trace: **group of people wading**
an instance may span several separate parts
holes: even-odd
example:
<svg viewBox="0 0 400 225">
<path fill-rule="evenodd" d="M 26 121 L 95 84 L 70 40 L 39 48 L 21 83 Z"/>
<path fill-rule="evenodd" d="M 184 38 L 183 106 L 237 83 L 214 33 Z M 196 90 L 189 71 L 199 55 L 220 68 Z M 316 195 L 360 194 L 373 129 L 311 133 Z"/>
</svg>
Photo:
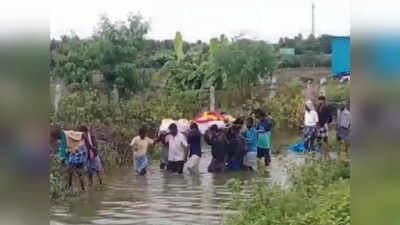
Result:
<svg viewBox="0 0 400 225">
<path fill-rule="evenodd" d="M 238 171 L 242 170 L 253 171 L 257 169 L 257 160 L 263 158 L 266 168 L 271 164 L 270 147 L 271 143 L 270 139 L 273 123 L 265 112 L 261 110 L 255 110 L 257 122 L 251 117 L 244 119 L 237 119 L 231 124 L 227 123 L 225 128 L 219 128 L 216 124 L 209 127 L 203 137 L 196 122 L 191 122 L 189 132 L 179 132 L 177 124 L 171 123 L 166 131 L 160 131 L 158 135 L 154 140 L 148 136 L 148 130 L 144 127 L 140 129 L 138 135 L 131 140 L 130 145 L 133 151 L 134 167 L 137 173 L 142 176 L 146 175 L 149 162 L 147 153 L 150 146 L 160 142 L 162 149 L 162 154 L 160 162 L 160 169 L 173 173 L 181 174 L 185 172 L 195 174 L 199 174 L 199 165 L 202 155 L 202 138 L 211 148 L 211 160 L 208 167 L 208 173 L 219 173 L 225 171 Z M 52 134 L 54 138 L 60 140 L 59 152 L 58 156 L 67 175 L 67 186 L 72 187 L 72 177 L 75 173 L 80 180 L 81 190 L 85 189 L 83 174 L 87 174 L 89 185 L 93 185 L 93 176 L 97 175 L 99 184 L 102 184 L 101 174 L 104 169 L 99 155 L 96 138 L 86 126 L 80 126 L 78 131 L 55 129 Z M 316 139 L 322 148 L 324 158 L 329 158 L 328 139 L 328 126 L 332 121 L 332 117 L 324 96 L 320 96 L 317 109 L 315 109 L 313 102 L 309 100 L 305 103 L 304 126 L 304 145 L 307 151 L 315 151 L 316 147 L 314 143 Z M 345 143 L 346 152 L 348 152 L 350 141 L 350 112 L 345 105 L 340 105 L 337 114 L 337 139 Z"/>
<path fill-rule="evenodd" d="M 208 172 L 216 173 L 225 171 L 256 170 L 257 166 L 257 158 L 264 158 L 265 164 L 268 167 L 271 161 L 270 152 L 270 140 L 272 124 L 267 115 L 262 110 L 257 110 L 256 115 L 258 122 L 256 126 L 252 117 L 248 117 L 244 122 L 243 119 L 236 119 L 231 126 L 228 123 L 226 128 L 220 128 L 216 125 L 212 125 L 204 134 L 204 139 L 207 144 L 211 146 L 211 152 L 212 158 L 208 168 Z M 146 128 L 141 128 L 138 136 L 134 137 L 130 144 L 133 149 L 134 165 L 136 172 L 140 175 L 146 175 L 148 163 L 147 152 L 150 145 L 160 142 L 163 147 L 162 149 L 163 153 L 160 162 L 160 169 L 169 171 L 167 172 L 181 174 L 186 171 L 192 174 L 199 174 L 199 165 L 202 155 L 202 137 L 197 124 L 192 122 L 188 132 L 184 133 L 179 132 L 176 123 L 171 123 L 168 128 L 168 132 L 160 132 L 155 140 L 148 138 Z"/>
</svg>

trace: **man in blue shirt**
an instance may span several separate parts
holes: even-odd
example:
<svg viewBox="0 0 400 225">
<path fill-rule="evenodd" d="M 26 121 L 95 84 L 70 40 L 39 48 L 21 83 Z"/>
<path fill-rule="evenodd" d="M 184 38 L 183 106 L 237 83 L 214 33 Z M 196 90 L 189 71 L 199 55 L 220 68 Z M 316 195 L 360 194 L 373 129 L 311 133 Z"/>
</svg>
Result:
<svg viewBox="0 0 400 225">
<path fill-rule="evenodd" d="M 244 158 L 243 164 L 250 170 L 256 170 L 257 166 L 257 143 L 258 133 L 255 127 L 254 126 L 254 121 L 251 117 L 247 119 L 246 124 L 247 129 L 246 130 L 243 134 L 246 140 L 248 152 L 246 154 Z"/>
<path fill-rule="evenodd" d="M 269 166 L 270 162 L 271 162 L 270 151 L 270 139 L 272 127 L 272 122 L 264 112 L 260 110 L 257 114 L 257 118 L 259 119 L 259 122 L 256 129 L 257 129 L 258 134 L 257 149 L 257 157 L 260 158 L 264 158 L 265 164 L 265 166 Z"/>
</svg>

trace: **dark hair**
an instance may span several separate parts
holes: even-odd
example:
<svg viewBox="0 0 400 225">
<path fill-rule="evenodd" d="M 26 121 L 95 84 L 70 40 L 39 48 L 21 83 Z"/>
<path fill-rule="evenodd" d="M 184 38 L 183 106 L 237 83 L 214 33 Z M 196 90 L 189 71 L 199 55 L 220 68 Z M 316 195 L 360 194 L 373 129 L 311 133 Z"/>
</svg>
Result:
<svg viewBox="0 0 400 225">
<path fill-rule="evenodd" d="M 247 122 L 251 123 L 252 125 L 254 123 L 254 119 L 252 117 L 248 117 L 250 118 L 247 118 Z"/>
<path fill-rule="evenodd" d="M 50 137 L 54 138 L 55 139 L 60 139 L 61 137 L 62 131 L 61 127 L 55 127 L 51 129 L 50 133 Z"/>
<path fill-rule="evenodd" d="M 178 133 L 178 128 L 176 124 L 175 123 L 171 123 L 169 126 L 170 133 L 174 136 Z"/>
<path fill-rule="evenodd" d="M 318 97 L 318 100 L 321 100 L 325 101 L 326 99 L 326 97 L 321 95 L 321 96 Z"/>
<path fill-rule="evenodd" d="M 210 128 L 210 130 L 215 131 L 217 131 L 218 130 L 218 126 L 215 124 L 213 124 Z"/>
<path fill-rule="evenodd" d="M 243 124 L 243 120 L 240 118 L 236 119 L 233 123 L 233 124 L 238 125 L 242 125 Z"/>
<path fill-rule="evenodd" d="M 141 127 L 139 130 L 139 135 L 144 136 L 145 136 L 147 131 L 146 127 Z"/>
<path fill-rule="evenodd" d="M 190 125 L 190 129 L 194 129 L 198 130 L 199 129 L 197 124 L 195 123 L 191 123 Z"/>
<path fill-rule="evenodd" d="M 266 117 L 266 113 L 262 110 L 261 109 L 258 109 L 254 110 L 255 115 L 259 117 Z"/>
<path fill-rule="evenodd" d="M 81 125 L 80 127 L 79 125 L 79 129 L 78 127 L 79 131 L 84 132 L 88 132 L 89 130 L 87 126 L 85 125 Z"/>
</svg>

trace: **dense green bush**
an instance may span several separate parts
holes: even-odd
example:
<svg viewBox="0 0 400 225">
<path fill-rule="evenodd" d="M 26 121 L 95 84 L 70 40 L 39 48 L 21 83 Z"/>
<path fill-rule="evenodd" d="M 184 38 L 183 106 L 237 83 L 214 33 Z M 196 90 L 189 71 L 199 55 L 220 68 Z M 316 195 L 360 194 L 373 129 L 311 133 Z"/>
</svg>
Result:
<svg viewBox="0 0 400 225">
<path fill-rule="evenodd" d="M 235 225 L 295 225 L 318 224 L 346 225 L 350 223 L 350 199 L 349 180 L 350 170 L 348 161 L 323 162 L 310 159 L 300 166 L 294 167 L 291 171 L 291 186 L 285 189 L 267 182 L 263 176 L 257 178 L 253 185 L 253 193 L 250 197 L 243 193 L 241 186 L 242 184 L 236 180 L 230 181 L 229 185 L 234 193 L 234 197 L 230 206 L 238 213 L 232 214 L 225 219 L 224 224 Z"/>
<path fill-rule="evenodd" d="M 329 55 L 315 54 L 304 54 L 302 55 L 285 55 L 280 57 L 280 61 L 279 66 L 281 68 L 287 68 L 306 67 L 330 67 L 331 65 L 331 56 Z"/>
<path fill-rule="evenodd" d="M 290 82 L 283 85 L 278 89 L 276 97 L 271 99 L 269 98 L 265 100 L 261 107 L 263 109 L 269 114 L 274 122 L 276 128 L 287 128 L 296 129 L 302 125 L 304 116 L 304 107 L 305 99 L 304 95 L 302 91 L 303 87 L 302 83 L 299 80 L 295 79 Z"/>
<path fill-rule="evenodd" d="M 341 103 L 345 102 L 346 103 L 350 102 L 350 83 L 340 84 L 338 81 L 334 80 L 330 80 L 328 83 L 326 91 L 327 100 L 330 102 L 337 103 Z"/>
</svg>

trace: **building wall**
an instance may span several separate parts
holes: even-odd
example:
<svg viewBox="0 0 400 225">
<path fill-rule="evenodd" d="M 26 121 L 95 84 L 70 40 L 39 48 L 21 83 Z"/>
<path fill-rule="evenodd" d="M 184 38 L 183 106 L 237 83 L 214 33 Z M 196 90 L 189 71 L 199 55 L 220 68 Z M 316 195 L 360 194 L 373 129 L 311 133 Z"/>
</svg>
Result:
<svg viewBox="0 0 400 225">
<path fill-rule="evenodd" d="M 350 71 L 350 38 L 348 37 L 333 37 L 332 40 L 332 72 L 333 76 L 335 76 L 341 73 L 351 72 Z"/>
<path fill-rule="evenodd" d="M 293 48 L 280 48 L 280 54 L 283 55 L 295 55 L 295 49 Z"/>
</svg>

